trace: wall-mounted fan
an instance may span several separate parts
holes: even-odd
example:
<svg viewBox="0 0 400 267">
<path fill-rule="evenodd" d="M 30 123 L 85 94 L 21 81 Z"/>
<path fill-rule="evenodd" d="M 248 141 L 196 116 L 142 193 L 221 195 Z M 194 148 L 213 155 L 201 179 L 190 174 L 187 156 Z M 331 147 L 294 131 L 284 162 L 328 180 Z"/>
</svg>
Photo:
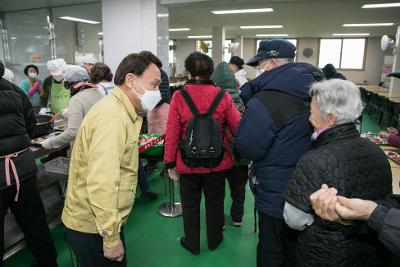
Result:
<svg viewBox="0 0 400 267">
<path fill-rule="evenodd" d="M 381 42 L 381 47 L 382 51 L 384 51 L 388 49 L 389 48 L 394 48 L 395 46 L 396 40 L 391 38 L 386 35 L 384 35 L 383 37 L 382 35 Z"/>
</svg>

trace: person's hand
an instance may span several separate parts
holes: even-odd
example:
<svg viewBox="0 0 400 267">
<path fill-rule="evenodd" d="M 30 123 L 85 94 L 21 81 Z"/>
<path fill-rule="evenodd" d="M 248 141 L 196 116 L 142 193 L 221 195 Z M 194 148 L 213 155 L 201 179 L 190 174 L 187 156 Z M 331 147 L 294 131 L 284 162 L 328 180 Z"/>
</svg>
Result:
<svg viewBox="0 0 400 267">
<path fill-rule="evenodd" d="M 47 140 L 44 140 L 41 144 L 42 147 L 48 150 L 52 149 L 53 148 L 51 144 L 50 139 L 45 139 Z"/>
<path fill-rule="evenodd" d="M 368 219 L 377 206 L 377 205 L 374 201 L 364 200 L 356 198 L 348 198 L 339 196 L 337 197 L 336 210 L 337 212 L 342 219 L 357 220 L 368 220 Z"/>
<path fill-rule="evenodd" d="M 385 139 L 388 139 L 390 134 L 390 133 L 384 131 L 380 131 L 382 132 L 379 132 L 379 136 Z"/>
<path fill-rule="evenodd" d="M 68 108 L 66 108 L 61 111 L 61 115 L 65 118 L 68 118 Z"/>
<path fill-rule="evenodd" d="M 398 129 L 392 127 L 388 127 L 390 128 L 387 128 L 387 132 L 391 134 L 397 134 L 395 135 L 399 134 L 399 133 Z"/>
<path fill-rule="evenodd" d="M 116 246 L 109 248 L 103 245 L 103 249 L 104 257 L 108 259 L 113 261 L 117 261 L 122 262 L 124 257 L 124 248 L 122 242 L 120 241 Z"/>
<path fill-rule="evenodd" d="M 340 218 L 335 209 L 336 204 L 337 200 L 337 191 L 334 187 L 329 188 L 326 184 L 322 184 L 322 188 L 310 195 L 311 204 L 316 214 L 320 217 L 325 220 L 334 221 L 340 221 Z"/>
<path fill-rule="evenodd" d="M 176 168 L 171 168 L 173 169 L 168 169 L 168 174 L 171 180 L 172 179 L 174 181 L 180 180 L 179 179 L 179 174 L 176 170 Z"/>
</svg>

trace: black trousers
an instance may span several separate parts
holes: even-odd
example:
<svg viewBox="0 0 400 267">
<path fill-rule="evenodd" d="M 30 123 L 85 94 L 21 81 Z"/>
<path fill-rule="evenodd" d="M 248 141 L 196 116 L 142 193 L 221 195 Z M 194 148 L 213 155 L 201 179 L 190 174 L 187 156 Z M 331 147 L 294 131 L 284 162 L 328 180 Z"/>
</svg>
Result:
<svg viewBox="0 0 400 267">
<path fill-rule="evenodd" d="M 298 235 L 299 232 L 289 228 L 284 221 L 265 214 L 261 212 L 258 212 L 259 218 L 259 242 L 257 248 L 257 267 L 290 267 L 295 266 L 295 253 Z"/>
<path fill-rule="evenodd" d="M 245 189 L 248 179 L 248 166 L 247 165 L 243 166 L 235 166 L 227 171 L 227 179 L 229 184 L 230 190 L 230 194 L 232 201 L 232 203 L 230 211 L 230 215 L 233 221 L 238 222 L 242 222 L 242 219 L 244 211 L 245 193 Z"/>
<path fill-rule="evenodd" d="M 78 261 L 79 267 L 127 267 L 126 253 L 126 249 L 123 231 L 121 228 L 121 240 L 123 244 L 125 251 L 124 258 L 122 262 L 112 261 L 104 257 L 103 245 L 103 241 L 102 237 L 98 234 L 93 234 L 80 232 L 72 230 L 73 229 L 66 228 L 68 242 L 70 245 Z"/>
<path fill-rule="evenodd" d="M 25 236 L 28 247 L 32 252 L 39 267 L 49 267 L 58 266 L 56 261 L 57 255 L 46 220 L 43 204 L 37 189 L 36 177 L 30 179 L 22 181 L 20 189 L 18 201 L 14 201 L 16 190 L 15 186 L 6 187 L 0 191 L 0 222 L 1 226 L 0 241 L 0 253 L 1 259 L 3 258 L 4 250 L 4 219 L 8 208 L 13 213 L 18 224 Z M 2 266 L 2 260 L 0 261 L 0 266 Z"/>
<path fill-rule="evenodd" d="M 227 174 L 223 171 L 219 172 L 204 174 L 182 174 L 180 180 L 180 192 L 182 205 L 185 240 L 185 244 L 190 248 L 194 250 L 200 250 L 200 206 L 202 191 L 204 191 L 206 212 L 207 239 L 209 249 L 215 249 L 219 245 L 223 237 L 224 215 L 225 176 Z"/>
</svg>

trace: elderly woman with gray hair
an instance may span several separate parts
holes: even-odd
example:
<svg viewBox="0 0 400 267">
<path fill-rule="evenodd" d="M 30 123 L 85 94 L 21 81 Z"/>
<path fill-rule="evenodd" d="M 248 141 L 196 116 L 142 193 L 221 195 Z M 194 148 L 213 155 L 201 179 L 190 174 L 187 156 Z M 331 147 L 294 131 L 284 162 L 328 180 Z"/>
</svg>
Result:
<svg viewBox="0 0 400 267">
<path fill-rule="evenodd" d="M 367 223 L 363 222 L 336 222 L 326 221 L 314 214 L 310 199 L 311 194 L 321 188 L 322 183 L 336 188 L 339 195 L 351 198 L 357 198 L 374 200 L 381 199 L 392 192 L 392 183 L 390 166 L 384 153 L 378 146 L 368 140 L 361 138 L 355 126 L 356 119 L 361 115 L 363 107 L 359 90 L 353 82 L 336 79 L 313 84 L 309 92 L 312 97 L 310 121 L 316 131 L 312 136 L 315 148 L 304 155 L 298 163 L 290 179 L 284 194 L 285 201 L 284 218 L 287 224 L 292 228 L 300 231 L 296 252 L 296 261 L 298 266 L 387 266 L 390 261 L 390 254 L 379 241 L 377 235 L 369 230 Z"/>
</svg>

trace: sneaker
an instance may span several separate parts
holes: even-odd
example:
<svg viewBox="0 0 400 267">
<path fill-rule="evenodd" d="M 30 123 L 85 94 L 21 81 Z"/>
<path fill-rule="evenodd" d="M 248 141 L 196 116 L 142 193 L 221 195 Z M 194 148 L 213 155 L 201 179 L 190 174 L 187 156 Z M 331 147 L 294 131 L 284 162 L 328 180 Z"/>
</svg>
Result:
<svg viewBox="0 0 400 267">
<path fill-rule="evenodd" d="M 144 192 L 141 194 L 141 198 L 144 200 L 153 200 L 158 198 L 158 195 L 155 193 L 151 191 L 147 191 L 149 192 Z"/>
<path fill-rule="evenodd" d="M 237 227 L 241 227 L 242 223 L 240 220 L 240 222 L 236 221 L 233 221 L 233 226 Z"/>
</svg>

